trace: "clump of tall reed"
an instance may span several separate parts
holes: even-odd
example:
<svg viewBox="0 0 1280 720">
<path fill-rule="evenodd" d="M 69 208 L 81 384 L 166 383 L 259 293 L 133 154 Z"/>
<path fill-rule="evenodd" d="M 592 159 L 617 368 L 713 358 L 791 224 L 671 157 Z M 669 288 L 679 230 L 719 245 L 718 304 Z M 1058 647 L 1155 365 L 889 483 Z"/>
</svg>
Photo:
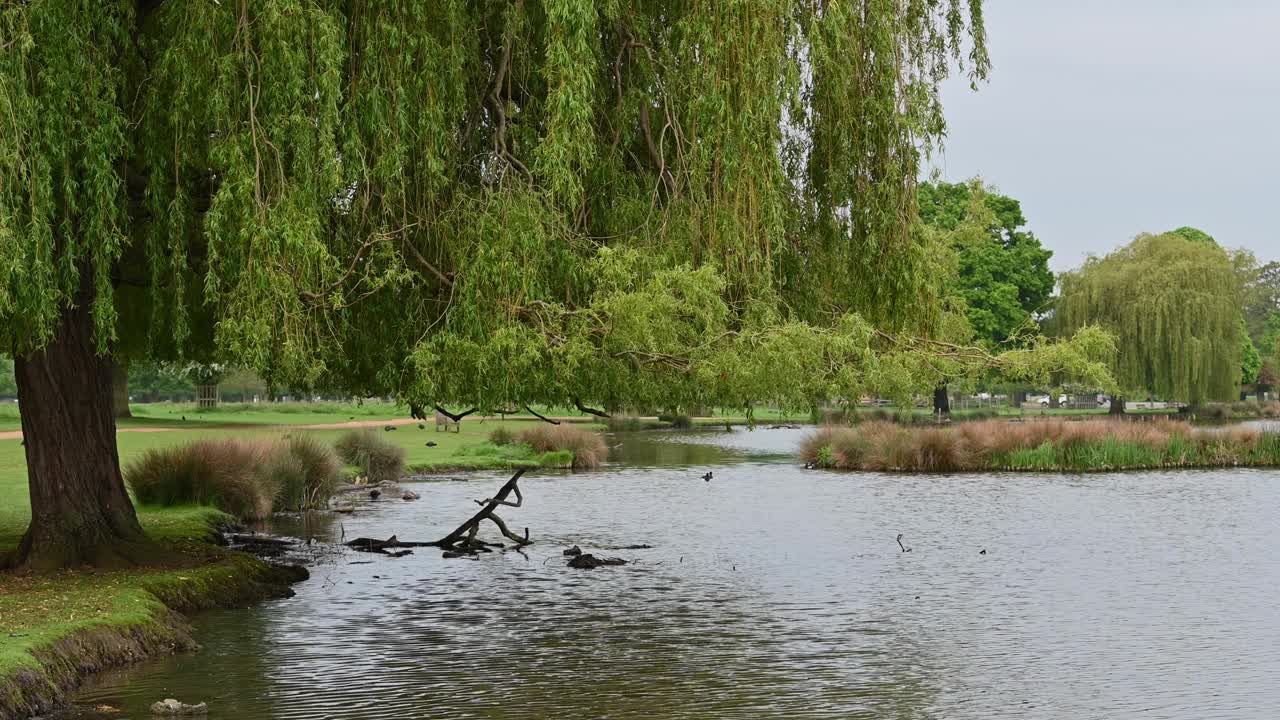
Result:
<svg viewBox="0 0 1280 720">
<path fill-rule="evenodd" d="M 339 480 L 340 466 L 332 450 L 311 438 L 296 437 L 279 439 L 231 439 L 198 441 L 187 445 L 148 450 L 124 468 L 124 478 L 140 503 L 159 505 L 205 504 L 213 506 L 244 519 L 263 519 L 276 510 L 314 509 L 326 506 Z"/>
<path fill-rule="evenodd" d="M 529 446 L 535 452 L 541 454 L 540 464 L 547 467 L 570 467 L 574 469 L 593 469 L 599 467 L 607 457 L 608 449 L 603 438 L 599 434 L 569 425 L 541 425 L 521 431 L 517 437 L 519 442 Z"/>
<path fill-rule="evenodd" d="M 1199 418 L 1212 420 L 1245 419 L 1280 419 L 1280 401 L 1270 401 L 1262 402 L 1255 400 L 1246 400 L 1227 403 L 1210 403 L 1201 407 L 1197 412 Z"/>
<path fill-rule="evenodd" d="M 288 510 L 310 510 L 326 508 L 337 487 L 342 481 L 342 463 L 332 447 L 309 435 L 296 435 L 285 438 L 282 442 L 283 448 L 278 448 L 268 456 L 270 472 L 274 473 L 280 488 L 277 494 L 276 508 Z"/>
<path fill-rule="evenodd" d="M 639 431 L 645 429 L 646 425 L 639 417 L 616 415 L 605 420 L 607 428 L 610 432 L 622 432 Z"/>
<path fill-rule="evenodd" d="M 503 446 L 510 445 L 516 441 L 515 433 L 505 426 L 500 425 L 489 433 L 489 442 L 497 446 Z"/>
<path fill-rule="evenodd" d="M 1021 422 L 975 421 L 948 427 L 912 428 L 886 422 L 866 422 L 853 427 L 825 426 L 804 439 L 799 452 L 803 460 L 821 467 L 874 471 L 946 472 L 989 470 L 1089 471 L 1189 467 L 1280 466 L 1280 434 L 1245 428 L 1219 429 L 1197 429 L 1183 423 L 1163 419 L 1143 422 L 1108 419 L 1084 421 L 1042 420 Z"/>
<path fill-rule="evenodd" d="M 334 444 L 339 457 L 347 464 L 357 467 L 370 483 L 395 482 L 405 474 L 405 452 L 402 447 L 386 439 L 379 433 L 369 427 L 343 433 Z"/>
</svg>

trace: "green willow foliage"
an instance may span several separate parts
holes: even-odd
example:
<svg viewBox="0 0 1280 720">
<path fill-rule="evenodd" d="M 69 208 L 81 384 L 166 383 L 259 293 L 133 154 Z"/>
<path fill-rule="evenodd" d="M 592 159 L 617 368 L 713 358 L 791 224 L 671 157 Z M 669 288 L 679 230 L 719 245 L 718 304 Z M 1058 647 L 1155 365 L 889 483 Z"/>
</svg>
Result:
<svg viewBox="0 0 1280 720">
<path fill-rule="evenodd" d="M 934 252 L 916 220 L 915 185 L 920 158 L 945 132 L 937 85 L 957 67 L 975 84 L 989 71 L 980 0 L 751 0 L 510 0 L 221 0 L 52 0 L 0 4 L 0 328 L 20 354 L 47 344 L 63 308 L 88 292 L 100 347 L 132 355 L 241 362 L 279 385 L 318 385 L 501 408 L 531 402 L 678 403 L 779 398 L 803 403 L 838 391 L 848 397 L 874 386 L 909 388 L 910 353 L 886 335 L 926 327 L 939 309 L 929 286 Z M 1073 357 L 1086 364 L 1097 345 L 1085 342 Z"/>
<path fill-rule="evenodd" d="M 1150 395 L 1197 405 L 1209 400 L 1234 400 L 1241 377 L 1241 286 L 1231 256 L 1214 242 L 1183 230 L 1159 235 L 1142 234 L 1130 244 L 1102 258 L 1090 258 L 1081 269 L 1063 276 L 1060 309 L 1063 328 L 1069 331 L 1087 324 L 1099 324 L 1116 334 L 1118 349 L 1114 371 L 1122 391 L 1131 395 Z"/>
</svg>

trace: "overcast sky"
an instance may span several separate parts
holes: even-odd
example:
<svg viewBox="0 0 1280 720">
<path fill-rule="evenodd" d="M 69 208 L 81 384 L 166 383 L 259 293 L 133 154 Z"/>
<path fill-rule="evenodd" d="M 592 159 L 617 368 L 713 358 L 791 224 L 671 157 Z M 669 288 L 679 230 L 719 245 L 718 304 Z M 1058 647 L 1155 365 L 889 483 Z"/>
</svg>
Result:
<svg viewBox="0 0 1280 720">
<path fill-rule="evenodd" d="M 986 0 L 985 7 L 994 69 L 989 81 L 974 94 L 963 81 L 950 82 L 944 89 L 944 104 L 950 127 L 945 151 L 931 160 L 948 180 L 958 181 L 978 175 L 1021 202 L 1030 227 L 1053 253 L 1056 272 L 1078 266 L 1087 254 L 1104 254 L 1143 231 L 1162 231 L 1189 224 L 1205 230 L 1227 247 L 1248 247 L 1263 261 L 1280 259 L 1280 40 L 1280 0 Z"/>
</svg>

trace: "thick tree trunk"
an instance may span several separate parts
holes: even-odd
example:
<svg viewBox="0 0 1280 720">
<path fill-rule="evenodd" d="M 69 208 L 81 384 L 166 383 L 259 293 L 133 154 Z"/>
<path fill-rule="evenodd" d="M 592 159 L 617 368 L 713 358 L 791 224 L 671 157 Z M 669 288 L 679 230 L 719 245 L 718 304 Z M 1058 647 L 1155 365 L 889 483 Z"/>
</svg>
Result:
<svg viewBox="0 0 1280 720">
<path fill-rule="evenodd" d="M 1109 414 L 1114 415 L 1121 415 L 1125 414 L 1125 402 L 1122 397 L 1112 396 L 1110 403 Z"/>
<path fill-rule="evenodd" d="M 1060 396 L 1057 392 L 1052 392 L 1049 396 L 1049 409 L 1058 409 L 1061 407 Z"/>
<path fill-rule="evenodd" d="M 128 377 L 128 360 L 118 359 L 112 364 L 112 385 L 114 418 L 132 418 L 129 402 Z"/>
<path fill-rule="evenodd" d="M 935 415 L 950 415 L 950 405 L 947 385 L 942 385 L 934 389 L 933 404 L 933 411 Z"/>
<path fill-rule="evenodd" d="M 112 568 L 137 560 L 145 547 L 145 537 L 125 489 L 119 465 L 113 409 L 111 360 L 97 355 L 89 310 L 90 298 L 82 291 L 74 309 L 66 310 L 53 339 L 44 349 L 15 359 L 30 494 L 31 522 L 14 558 L 17 565 L 37 570 L 51 570 L 88 564 Z"/>
</svg>

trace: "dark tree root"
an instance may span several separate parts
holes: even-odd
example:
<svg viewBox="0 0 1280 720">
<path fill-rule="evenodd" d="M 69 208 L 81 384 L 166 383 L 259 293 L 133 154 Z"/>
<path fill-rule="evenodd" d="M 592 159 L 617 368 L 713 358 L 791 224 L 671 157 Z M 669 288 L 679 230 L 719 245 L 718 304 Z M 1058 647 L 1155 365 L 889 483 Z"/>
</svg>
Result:
<svg viewBox="0 0 1280 720">
<path fill-rule="evenodd" d="M 518 549 L 533 542 L 529 539 L 528 528 L 524 528 L 524 536 L 516 535 L 495 512 L 498 506 L 517 507 L 522 506 L 522 496 L 517 484 L 525 470 L 517 471 L 499 490 L 492 498 L 474 501 L 482 508 L 445 537 L 432 542 L 418 542 L 400 541 L 396 535 L 384 540 L 369 538 L 357 538 L 344 544 L 355 550 L 386 554 L 389 549 L 424 547 L 437 547 L 442 549 L 446 558 L 477 555 L 482 552 L 491 552 L 491 548 L 505 548 L 502 544 L 485 542 L 477 538 L 480 524 L 486 520 L 491 521 L 505 537 L 512 541 Z M 506 498 L 514 492 L 515 501 L 510 501 Z"/>
</svg>

